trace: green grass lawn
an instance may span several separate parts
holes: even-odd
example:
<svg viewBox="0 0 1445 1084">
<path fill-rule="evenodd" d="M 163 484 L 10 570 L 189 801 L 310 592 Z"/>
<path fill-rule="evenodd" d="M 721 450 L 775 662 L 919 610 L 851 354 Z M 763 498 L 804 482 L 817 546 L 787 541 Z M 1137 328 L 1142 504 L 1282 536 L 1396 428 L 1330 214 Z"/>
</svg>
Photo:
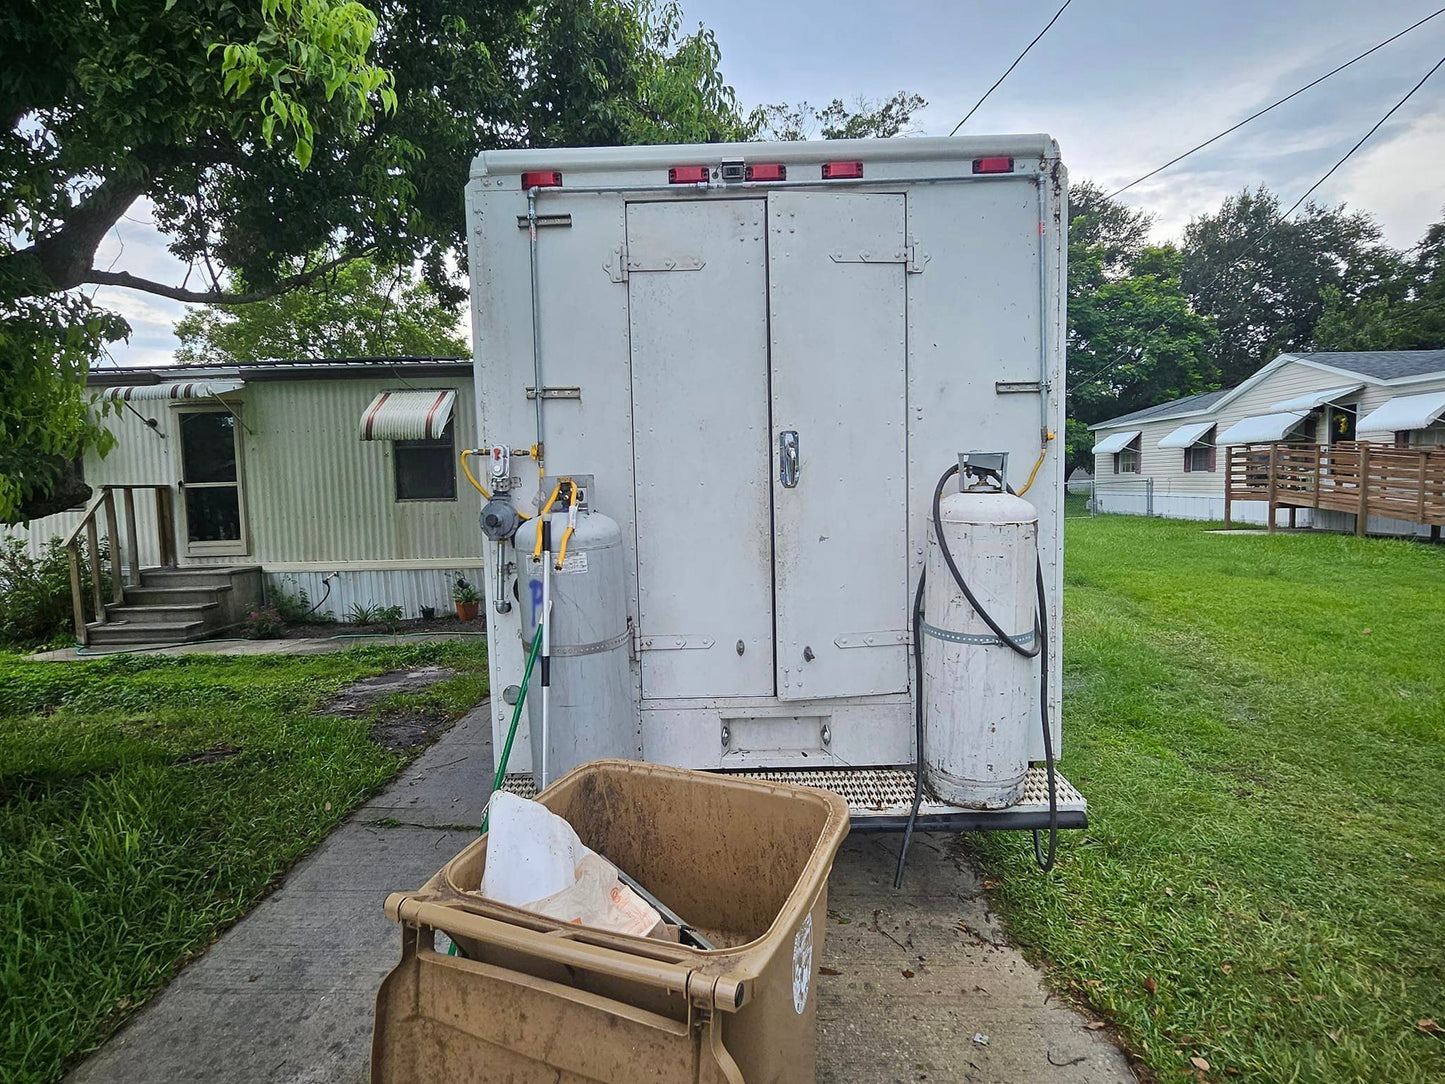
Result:
<svg viewBox="0 0 1445 1084">
<path fill-rule="evenodd" d="M 424 709 L 455 717 L 481 700 L 487 687 L 485 647 L 479 642 L 357 648 L 341 654 L 305 657 L 121 656 L 81 663 L 27 663 L 0 655 L 0 1002 L 0 1081 L 36 1083 L 55 1080 L 65 1066 L 92 1048 L 226 926 L 251 907 L 286 868 L 323 838 L 347 812 L 395 774 L 406 758 L 370 740 L 369 725 L 389 713 Z M 329 693 L 356 678 L 419 664 L 445 664 L 460 674 L 417 695 L 390 697 L 365 718 L 343 719 L 314 713 Z"/>
<path fill-rule="evenodd" d="M 1118 1027 L 1125 1041 L 1163 1082 L 1189 1079 L 1192 1056 L 1209 1062 L 1208 1080 L 1437 1082 L 1445 1079 L 1445 1037 L 1418 1021 L 1445 1020 L 1445 548 L 1332 535 L 1220 536 L 1195 523 L 1108 516 L 1070 521 L 1066 544 L 1064 770 L 1090 800 L 1091 828 L 1067 835 L 1056 874 L 1039 875 L 1023 838 L 978 836 L 977 846 L 1015 939 L 1054 967 L 1054 979 Z"/>
</svg>

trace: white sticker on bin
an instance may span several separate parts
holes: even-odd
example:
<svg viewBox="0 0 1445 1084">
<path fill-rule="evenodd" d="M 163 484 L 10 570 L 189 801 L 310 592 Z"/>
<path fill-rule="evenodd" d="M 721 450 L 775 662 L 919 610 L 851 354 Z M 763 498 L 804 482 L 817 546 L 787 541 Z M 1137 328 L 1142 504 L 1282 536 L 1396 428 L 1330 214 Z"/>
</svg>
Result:
<svg viewBox="0 0 1445 1084">
<path fill-rule="evenodd" d="M 809 913 L 795 935 L 793 950 L 793 1001 L 796 1014 L 803 1014 L 808 1001 L 813 970 L 813 946 L 812 917 Z"/>
</svg>

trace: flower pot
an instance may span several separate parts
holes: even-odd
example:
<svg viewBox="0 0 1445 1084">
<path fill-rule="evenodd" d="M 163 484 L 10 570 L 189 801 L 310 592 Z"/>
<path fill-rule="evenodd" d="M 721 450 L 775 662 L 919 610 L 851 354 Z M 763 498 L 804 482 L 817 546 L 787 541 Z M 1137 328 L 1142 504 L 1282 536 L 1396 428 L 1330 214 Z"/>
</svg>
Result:
<svg viewBox="0 0 1445 1084">
<path fill-rule="evenodd" d="M 470 621 L 475 619 L 478 615 L 480 604 L 479 602 L 466 602 L 456 601 L 455 606 L 457 618 L 462 621 Z"/>
<path fill-rule="evenodd" d="M 419 610 L 421 619 L 425 621 L 433 621 L 436 617 L 436 608 L 431 606 L 421 606 Z"/>
</svg>

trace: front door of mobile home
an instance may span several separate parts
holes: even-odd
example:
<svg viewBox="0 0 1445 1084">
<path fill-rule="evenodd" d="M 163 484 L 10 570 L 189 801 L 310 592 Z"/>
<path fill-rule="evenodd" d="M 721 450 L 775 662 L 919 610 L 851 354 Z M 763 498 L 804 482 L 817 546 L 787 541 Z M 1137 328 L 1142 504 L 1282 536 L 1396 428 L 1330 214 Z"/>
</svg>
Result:
<svg viewBox="0 0 1445 1084">
<path fill-rule="evenodd" d="M 177 411 L 180 436 L 181 500 L 187 555 L 240 555 L 248 552 L 242 472 L 241 430 L 236 415 L 228 409 L 187 409 Z"/>
<path fill-rule="evenodd" d="M 773 192 L 765 199 L 632 203 L 626 213 L 636 491 L 643 695 L 648 699 L 768 696 L 797 699 L 893 693 L 907 689 L 906 406 L 905 196 L 899 194 Z"/>
</svg>

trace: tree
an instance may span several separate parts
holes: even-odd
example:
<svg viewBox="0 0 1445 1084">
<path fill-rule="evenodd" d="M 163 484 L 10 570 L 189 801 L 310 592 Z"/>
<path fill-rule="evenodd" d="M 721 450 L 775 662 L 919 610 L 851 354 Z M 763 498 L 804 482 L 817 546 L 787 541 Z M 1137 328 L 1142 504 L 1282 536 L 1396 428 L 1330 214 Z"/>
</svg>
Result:
<svg viewBox="0 0 1445 1084">
<path fill-rule="evenodd" d="M 351 262 L 309 286 L 244 306 L 202 308 L 185 315 L 174 329 L 182 344 L 175 357 L 182 364 L 237 365 L 261 359 L 402 356 L 464 356 L 470 348 L 460 333 L 460 309 L 441 301 L 409 265 L 385 268 L 365 259 Z M 244 290 L 244 283 L 228 283 L 233 289 Z"/>
<path fill-rule="evenodd" d="M 1092 465 L 1087 424 L 1215 386 L 1217 375 L 1208 351 L 1214 335 L 1211 321 L 1193 311 L 1181 285 L 1182 256 L 1174 246 L 1148 246 L 1150 216 L 1110 200 L 1098 186 L 1082 180 L 1070 192 L 1067 367 L 1068 383 L 1066 446 L 1067 469 Z"/>
<path fill-rule="evenodd" d="M 83 285 L 115 285 L 205 304 L 245 304 L 303 286 L 364 255 L 387 265 L 416 262 L 437 296 L 454 301 L 462 290 L 448 275 L 464 233 L 462 193 L 470 161 L 481 148 L 740 138 L 752 130 L 718 71 L 717 42 L 704 28 L 684 35 L 677 5 L 593 0 L 372 0 L 370 8 L 351 0 L 129 0 L 12 0 L 0 13 L 0 281 L 1 341 L 0 521 L 34 515 L 85 445 L 103 440 L 86 414 L 82 374 L 98 349 L 127 330 L 72 291 Z M 96 247 L 127 208 L 142 196 L 154 203 L 158 223 L 191 271 L 182 284 L 149 281 L 128 270 L 96 267 Z"/>
<path fill-rule="evenodd" d="M 1324 350 L 1445 349 L 1445 220 L 1431 225 L 1415 250 L 1414 259 L 1402 261 L 1400 273 L 1352 304 L 1337 287 L 1326 287 L 1323 296 L 1323 311 L 1315 329 L 1315 349 Z"/>
<path fill-rule="evenodd" d="M 1399 255 L 1382 242 L 1380 227 L 1369 214 L 1307 203 L 1298 216 L 1282 222 L 1279 198 L 1263 187 L 1227 199 L 1217 214 L 1200 216 L 1185 227 L 1182 283 L 1196 310 L 1214 318 L 1219 332 L 1212 352 L 1224 385 L 1239 383 L 1280 352 L 1312 347 L 1317 323 L 1324 312 L 1324 291 L 1333 287 L 1349 305 L 1378 292 L 1399 273 Z"/>
<path fill-rule="evenodd" d="M 858 96 L 850 108 L 840 99 L 835 99 L 825 107 L 817 108 L 805 101 L 792 105 L 781 103 L 761 107 L 752 116 L 762 138 L 787 141 L 805 140 L 820 132 L 823 139 L 856 138 L 886 138 L 912 132 L 912 116 L 928 104 L 922 96 L 901 91 L 881 101 Z"/>
</svg>

